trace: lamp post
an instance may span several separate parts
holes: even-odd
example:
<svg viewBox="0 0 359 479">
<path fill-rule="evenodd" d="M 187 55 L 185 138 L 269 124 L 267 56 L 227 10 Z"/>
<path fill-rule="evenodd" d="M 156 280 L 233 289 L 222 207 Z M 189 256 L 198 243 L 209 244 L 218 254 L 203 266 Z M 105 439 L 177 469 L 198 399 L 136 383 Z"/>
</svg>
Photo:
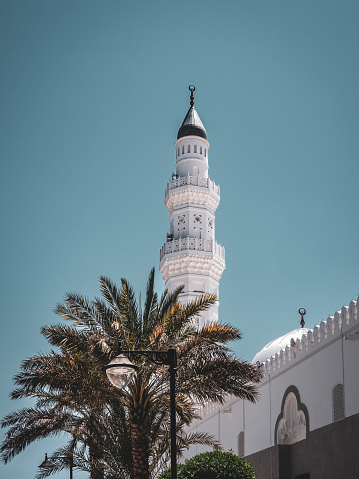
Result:
<svg viewBox="0 0 359 479">
<path fill-rule="evenodd" d="M 70 479 L 73 479 L 73 455 L 71 456 L 70 469 Z"/>
<path fill-rule="evenodd" d="M 131 381 L 134 376 L 135 372 L 138 367 L 130 362 L 124 355 L 124 354 L 136 357 L 144 356 L 151 360 L 155 364 L 169 366 L 170 380 L 170 419 L 171 441 L 171 479 L 177 479 L 176 458 L 176 427 L 175 404 L 175 379 L 177 363 L 177 356 L 176 349 L 171 345 L 167 351 L 124 351 L 120 348 L 120 354 L 109 363 L 104 369 L 111 383 L 118 388 L 124 388 Z"/>
</svg>

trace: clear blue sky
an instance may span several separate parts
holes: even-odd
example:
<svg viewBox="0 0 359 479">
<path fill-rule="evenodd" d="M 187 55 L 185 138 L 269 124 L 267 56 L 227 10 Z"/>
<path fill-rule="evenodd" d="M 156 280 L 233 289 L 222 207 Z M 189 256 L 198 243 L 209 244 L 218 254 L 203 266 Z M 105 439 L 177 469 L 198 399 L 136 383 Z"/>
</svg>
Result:
<svg viewBox="0 0 359 479">
<path fill-rule="evenodd" d="M 220 319 L 239 326 L 245 337 L 235 348 L 237 356 L 250 360 L 268 341 L 299 326 L 298 307 L 307 308 L 307 326 L 312 327 L 359 294 L 358 263 L 359 211 L 358 205 L 359 159 L 358 133 L 359 121 L 359 1 L 308 0 L 144 1 L 4 0 L 0 1 L 1 141 L 1 370 L 0 416 L 22 405 L 7 398 L 22 359 L 50 349 L 39 333 L 40 326 L 57 321 L 52 309 L 68 290 L 92 297 L 99 294 L 98 275 L 129 279 L 138 292 L 143 291 L 151 266 L 158 268 L 160 246 L 165 242 L 169 216 L 164 204 L 164 190 L 175 164 L 174 140 L 188 107 L 188 84 L 196 85 L 195 105 L 210 139 L 210 177 L 221 186 L 221 202 L 216 215 L 216 240 L 226 247 L 226 269 L 220 284 Z M 34 445 L 7 466 L 0 465 L 0 478 L 32 478 L 45 452 L 51 453 L 54 441 L 43 441 Z M 157 290 L 163 290 L 163 280 L 157 273 Z"/>
</svg>

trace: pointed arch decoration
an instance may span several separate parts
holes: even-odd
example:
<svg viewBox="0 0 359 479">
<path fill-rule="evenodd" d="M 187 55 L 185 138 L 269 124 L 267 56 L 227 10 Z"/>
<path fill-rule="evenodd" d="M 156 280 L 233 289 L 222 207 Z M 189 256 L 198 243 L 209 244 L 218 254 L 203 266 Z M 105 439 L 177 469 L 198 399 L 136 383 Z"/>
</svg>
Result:
<svg viewBox="0 0 359 479">
<path fill-rule="evenodd" d="M 274 432 L 275 445 L 285 444 L 290 445 L 305 439 L 309 431 L 309 414 L 306 406 L 300 400 L 299 390 L 293 385 L 288 387 L 283 396 L 281 408 L 281 412 L 277 419 Z"/>
</svg>

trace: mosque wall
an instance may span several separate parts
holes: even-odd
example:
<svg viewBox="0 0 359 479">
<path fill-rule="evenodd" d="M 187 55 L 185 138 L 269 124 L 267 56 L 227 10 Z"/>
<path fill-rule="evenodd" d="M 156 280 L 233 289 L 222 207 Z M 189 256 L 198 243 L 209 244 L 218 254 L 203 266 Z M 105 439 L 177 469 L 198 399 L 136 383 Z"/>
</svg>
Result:
<svg viewBox="0 0 359 479">
<path fill-rule="evenodd" d="M 271 445 L 271 411 L 270 392 L 271 384 L 268 382 L 267 384 L 263 384 L 260 388 L 260 398 L 258 402 L 254 404 L 250 403 L 247 401 L 241 401 L 244 405 L 244 409 L 245 415 L 244 420 L 245 424 L 244 433 L 244 454 L 246 455 L 256 451 L 259 449 L 265 449 Z"/>
<path fill-rule="evenodd" d="M 250 462 L 254 469 L 256 474 L 256 479 L 290 479 L 290 446 L 282 445 L 270 447 L 259 452 L 246 457 L 246 459 Z"/>
<path fill-rule="evenodd" d="M 272 407 L 272 415 L 275 420 L 279 414 L 284 393 L 289 386 L 295 385 L 298 390 L 300 397 L 300 401 L 304 404 L 311 413 L 309 417 L 310 427 L 310 431 L 332 422 L 332 389 L 339 383 L 343 383 L 342 350 L 340 337 L 339 339 L 325 348 L 306 358 L 304 361 L 298 362 L 292 368 L 288 369 L 282 374 L 278 374 L 272 379 L 270 379 L 272 395 L 271 399 Z"/>
<path fill-rule="evenodd" d="M 354 457 L 352 441 L 358 446 L 359 442 L 359 376 L 357 372 L 359 361 L 359 327 L 357 301 L 352 301 L 350 307 L 344 307 L 300 339 L 289 337 L 286 347 L 261 364 L 264 377 L 259 387 L 260 399 L 254 404 L 231 397 L 222 405 L 208 405 L 200 411 L 202 418 L 188 429 L 212 433 L 222 444 L 225 451 L 231 450 L 253 462 L 260 471 L 256 477 L 288 479 L 320 478 L 359 477 L 359 460 Z M 335 475 L 328 462 L 343 463 L 341 454 L 346 457 L 345 468 L 349 475 Z M 202 452 L 205 448 L 189 450 L 186 457 Z M 273 476 L 268 475 L 262 471 L 272 469 Z M 329 450 L 331 455 L 330 461 L 326 460 Z"/>
</svg>

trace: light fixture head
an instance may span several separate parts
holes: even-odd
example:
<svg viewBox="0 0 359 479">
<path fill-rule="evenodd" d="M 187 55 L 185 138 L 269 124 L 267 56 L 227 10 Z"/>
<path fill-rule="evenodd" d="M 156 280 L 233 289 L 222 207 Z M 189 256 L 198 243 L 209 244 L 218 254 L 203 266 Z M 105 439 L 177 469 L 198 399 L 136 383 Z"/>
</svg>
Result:
<svg viewBox="0 0 359 479">
<path fill-rule="evenodd" d="M 51 467 L 52 465 L 52 464 L 49 460 L 46 452 L 45 454 L 45 458 L 43 462 L 39 465 L 39 468 L 43 469 L 47 469 Z"/>
<path fill-rule="evenodd" d="M 135 372 L 138 367 L 132 363 L 122 354 L 120 354 L 111 361 L 108 365 L 104 367 L 108 378 L 111 383 L 117 388 L 122 389 L 127 386 L 134 376 Z"/>
</svg>

